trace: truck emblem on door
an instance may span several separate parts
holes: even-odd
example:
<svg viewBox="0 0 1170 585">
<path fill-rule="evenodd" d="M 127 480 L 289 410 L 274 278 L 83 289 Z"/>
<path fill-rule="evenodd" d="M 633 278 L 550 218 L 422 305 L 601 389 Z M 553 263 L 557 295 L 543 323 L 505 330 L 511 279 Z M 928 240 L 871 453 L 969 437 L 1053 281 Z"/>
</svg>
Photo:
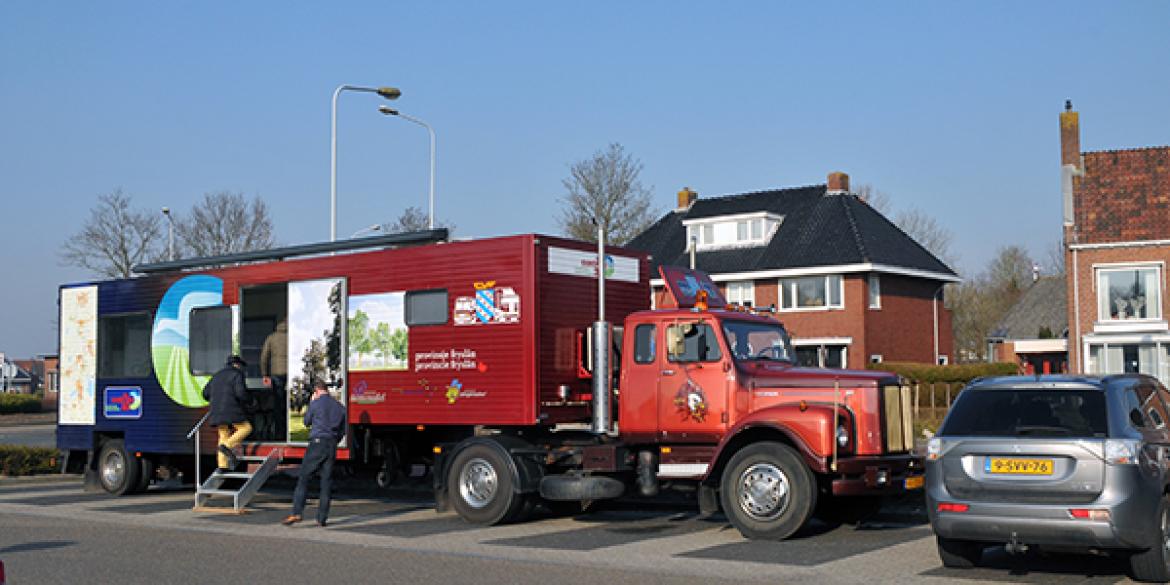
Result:
<svg viewBox="0 0 1170 585">
<path fill-rule="evenodd" d="M 705 395 L 701 387 L 694 383 L 692 380 L 688 379 L 678 390 L 673 401 L 683 420 L 692 419 L 699 423 L 704 421 L 708 411 Z"/>
</svg>

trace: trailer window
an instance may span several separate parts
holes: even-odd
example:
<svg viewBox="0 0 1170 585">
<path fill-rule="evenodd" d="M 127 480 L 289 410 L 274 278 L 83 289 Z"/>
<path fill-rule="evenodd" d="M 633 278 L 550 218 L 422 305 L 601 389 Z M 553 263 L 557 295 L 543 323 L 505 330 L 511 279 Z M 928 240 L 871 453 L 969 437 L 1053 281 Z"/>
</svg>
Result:
<svg viewBox="0 0 1170 585">
<path fill-rule="evenodd" d="M 190 314 L 189 344 L 190 354 L 189 365 L 190 373 L 194 375 L 212 375 L 223 367 L 227 359 L 232 353 L 232 310 L 228 305 L 193 309 Z"/>
<path fill-rule="evenodd" d="M 672 324 L 667 327 L 668 359 L 673 362 L 695 362 L 700 361 L 707 362 L 721 360 L 721 354 L 718 339 L 712 326 L 706 323 L 691 323 Z"/>
<path fill-rule="evenodd" d="M 98 378 L 135 378 L 148 376 L 151 372 L 151 350 L 150 345 L 151 319 L 147 313 L 100 316 L 98 328 Z"/>
<path fill-rule="evenodd" d="M 656 327 L 652 324 L 643 324 L 637 326 L 635 332 L 635 344 L 634 359 L 636 363 L 645 364 L 654 362 L 656 358 L 655 336 L 656 332 Z"/>
<path fill-rule="evenodd" d="M 405 321 L 407 326 L 430 325 L 441 325 L 447 323 L 448 315 L 448 293 L 446 289 L 436 289 L 438 290 L 408 291 L 405 296 Z"/>
</svg>

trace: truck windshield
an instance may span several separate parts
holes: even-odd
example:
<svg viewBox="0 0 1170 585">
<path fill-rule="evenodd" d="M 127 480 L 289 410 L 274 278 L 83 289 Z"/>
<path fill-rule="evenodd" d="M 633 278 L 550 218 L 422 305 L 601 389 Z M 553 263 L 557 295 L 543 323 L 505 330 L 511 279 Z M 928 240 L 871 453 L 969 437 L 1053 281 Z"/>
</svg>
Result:
<svg viewBox="0 0 1170 585">
<path fill-rule="evenodd" d="M 778 323 L 773 324 L 751 321 L 726 320 L 721 324 L 729 347 L 736 361 L 751 360 L 768 360 L 794 362 L 794 357 L 790 339 L 784 327 Z"/>
</svg>

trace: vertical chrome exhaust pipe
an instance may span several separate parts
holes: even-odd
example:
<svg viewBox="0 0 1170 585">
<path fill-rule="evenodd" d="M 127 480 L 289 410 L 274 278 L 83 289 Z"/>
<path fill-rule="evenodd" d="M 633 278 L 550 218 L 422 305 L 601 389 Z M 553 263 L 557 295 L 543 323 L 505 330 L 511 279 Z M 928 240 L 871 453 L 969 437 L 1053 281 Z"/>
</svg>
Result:
<svg viewBox="0 0 1170 585">
<path fill-rule="evenodd" d="M 609 432 L 611 427 L 611 370 L 609 362 L 610 324 L 606 321 L 605 304 L 605 233 L 603 225 L 598 221 L 598 254 L 597 258 L 598 296 L 598 319 L 592 326 L 592 336 L 593 340 L 592 353 L 593 372 L 592 385 L 593 406 L 592 432 L 596 434 L 604 434 Z"/>
</svg>

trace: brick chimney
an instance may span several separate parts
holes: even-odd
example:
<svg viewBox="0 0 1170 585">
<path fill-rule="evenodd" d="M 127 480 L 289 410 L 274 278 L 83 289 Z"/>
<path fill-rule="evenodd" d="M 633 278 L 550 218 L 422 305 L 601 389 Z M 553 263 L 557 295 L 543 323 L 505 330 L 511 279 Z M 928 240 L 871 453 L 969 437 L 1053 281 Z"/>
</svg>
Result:
<svg viewBox="0 0 1170 585">
<path fill-rule="evenodd" d="M 1072 110 L 1071 100 L 1065 100 L 1065 111 L 1060 114 L 1061 160 L 1062 165 L 1072 165 L 1076 167 L 1080 167 L 1079 120 L 1079 113 Z"/>
<path fill-rule="evenodd" d="M 685 187 L 677 193 L 678 200 L 678 206 L 676 210 L 678 212 L 682 212 L 688 210 L 697 198 L 698 193 L 692 190 L 688 187 Z"/>
<path fill-rule="evenodd" d="M 1071 99 L 1065 101 L 1065 111 L 1060 114 L 1061 166 L 1062 203 L 1063 211 L 1063 222 L 1065 227 L 1072 227 L 1075 222 L 1074 211 L 1074 194 L 1075 178 L 1083 175 L 1079 139 L 1079 114 L 1072 109 Z"/>
<path fill-rule="evenodd" d="M 827 194 L 849 194 L 849 175 L 843 172 L 830 172 L 827 178 Z"/>
</svg>

